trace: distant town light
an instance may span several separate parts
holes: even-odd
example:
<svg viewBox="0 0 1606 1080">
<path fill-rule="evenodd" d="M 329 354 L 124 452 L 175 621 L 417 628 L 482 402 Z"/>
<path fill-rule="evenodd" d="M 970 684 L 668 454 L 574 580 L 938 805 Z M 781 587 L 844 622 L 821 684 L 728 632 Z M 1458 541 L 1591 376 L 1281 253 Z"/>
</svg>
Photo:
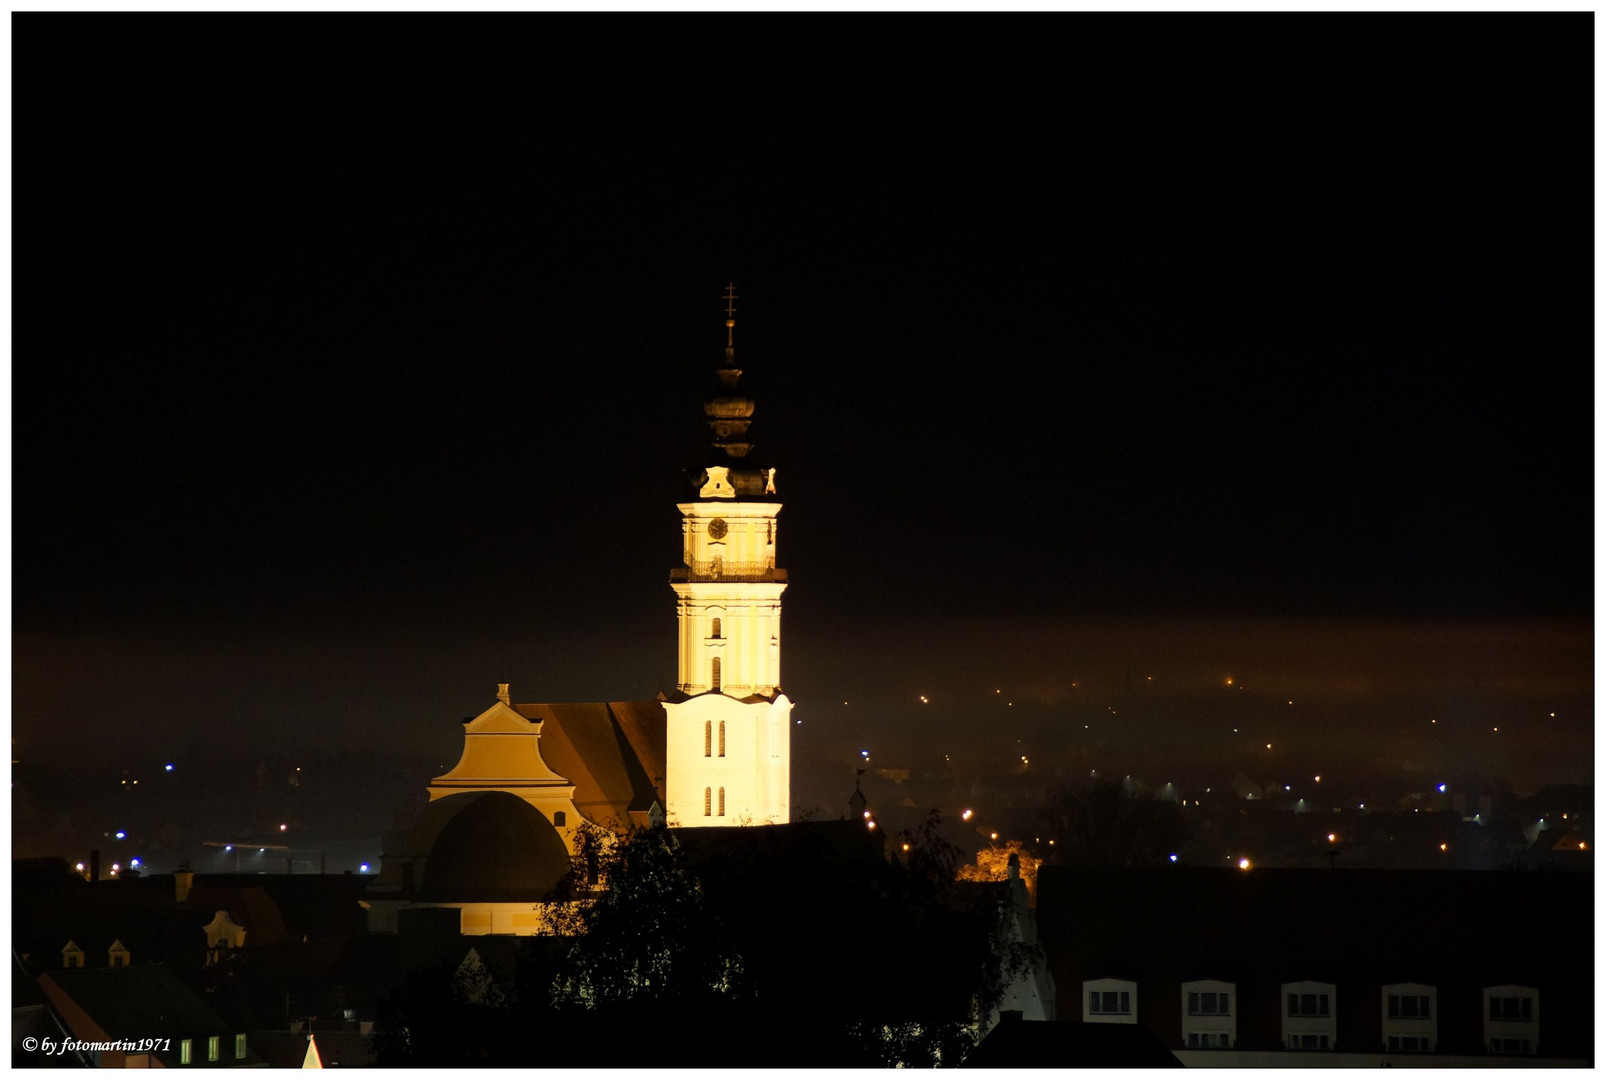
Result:
<svg viewBox="0 0 1606 1080">
<path fill-rule="evenodd" d="M 1446 792 L 1447 785 L 1443 783 L 1438 785 L 1437 790 L 1441 793 Z"/>
<path fill-rule="evenodd" d="M 126 833 L 121 830 L 117 830 L 114 835 L 116 839 L 121 840 L 126 838 Z"/>
<path fill-rule="evenodd" d="M 234 849 L 232 844 L 228 844 L 230 845 L 225 845 L 224 852 L 232 852 Z"/>
<path fill-rule="evenodd" d="M 85 871 L 85 864 L 81 862 L 75 863 L 75 869 L 80 872 Z"/>
<path fill-rule="evenodd" d="M 259 853 L 265 853 L 266 849 L 265 847 L 261 847 L 260 849 L 259 847 Z"/>
<path fill-rule="evenodd" d="M 1448 851 L 1448 843 L 1442 843 L 1438 846 L 1442 853 Z"/>
<path fill-rule="evenodd" d="M 924 695 L 920 695 L 920 701 L 923 703 L 929 703 L 929 699 Z"/>
<path fill-rule="evenodd" d="M 364 862 L 365 863 L 360 864 L 359 871 L 361 873 L 365 873 L 369 872 L 370 867 L 368 863 Z"/>
<path fill-rule="evenodd" d="M 999 835 L 996 831 L 990 834 L 991 839 L 996 841 Z"/>
<path fill-rule="evenodd" d="M 1226 685 L 1230 686 L 1233 685 L 1233 679 L 1229 676 L 1225 681 Z"/>
<path fill-rule="evenodd" d="M 876 827 L 876 823 L 873 821 L 869 821 L 867 824 L 867 828 L 870 830 L 874 830 Z"/>
<path fill-rule="evenodd" d="M 134 867 L 139 867 L 141 864 L 141 860 L 137 857 L 130 860 L 130 865 Z"/>
<path fill-rule="evenodd" d="M 111 869 L 111 873 L 116 873 L 120 871 L 121 867 L 120 863 L 113 863 Z"/>
<path fill-rule="evenodd" d="M 970 820 L 973 815 L 973 810 L 967 808 L 962 811 L 961 818 L 966 821 Z"/>
<path fill-rule="evenodd" d="M 863 811 L 863 817 L 868 820 L 871 816 L 871 812 L 867 810 Z"/>
<path fill-rule="evenodd" d="M 279 831 L 283 832 L 288 830 L 288 824 L 281 823 L 279 827 Z"/>
<path fill-rule="evenodd" d="M 1247 857 L 1239 859 L 1238 866 L 1242 870 L 1247 870 L 1251 868 L 1251 862 Z"/>
<path fill-rule="evenodd" d="M 1580 841 L 1578 845 L 1579 850 L 1585 850 L 1587 847 L 1586 842 Z"/>
<path fill-rule="evenodd" d="M 1178 855 L 1174 853 L 1169 855 L 1169 861 L 1175 864 L 1178 860 Z"/>
<path fill-rule="evenodd" d="M 164 765 L 164 771 L 170 772 L 174 770 L 174 766 L 171 762 Z"/>
<path fill-rule="evenodd" d="M 1269 750 L 1272 749 L 1272 743 L 1267 743 L 1265 748 Z"/>
<path fill-rule="evenodd" d="M 1321 776 L 1319 775 L 1314 776 L 1314 781 L 1318 783 L 1321 782 Z"/>
<path fill-rule="evenodd" d="M 1327 838 L 1330 843 L 1335 842 L 1337 838 L 1335 833 L 1328 833 Z"/>
<path fill-rule="evenodd" d="M 901 846 L 902 850 L 906 852 L 910 850 L 911 845 L 905 841 Z"/>
</svg>

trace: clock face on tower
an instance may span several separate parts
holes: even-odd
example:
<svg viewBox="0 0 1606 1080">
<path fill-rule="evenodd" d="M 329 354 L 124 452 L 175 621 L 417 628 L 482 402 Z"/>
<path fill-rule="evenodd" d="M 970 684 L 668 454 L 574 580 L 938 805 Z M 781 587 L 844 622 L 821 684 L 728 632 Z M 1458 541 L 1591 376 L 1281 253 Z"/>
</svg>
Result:
<svg viewBox="0 0 1606 1080">
<path fill-rule="evenodd" d="M 721 540 L 727 535 L 728 527 L 726 522 L 721 518 L 715 518 L 710 523 L 708 527 L 708 533 L 711 539 L 716 540 Z"/>
</svg>

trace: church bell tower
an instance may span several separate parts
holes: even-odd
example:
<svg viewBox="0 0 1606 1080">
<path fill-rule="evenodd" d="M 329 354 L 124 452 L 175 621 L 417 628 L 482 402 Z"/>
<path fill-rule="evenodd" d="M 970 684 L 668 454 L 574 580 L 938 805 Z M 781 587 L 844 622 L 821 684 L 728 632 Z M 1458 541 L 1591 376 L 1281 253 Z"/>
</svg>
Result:
<svg viewBox="0 0 1606 1080">
<path fill-rule="evenodd" d="M 676 692 L 667 699 L 666 816 L 671 826 L 686 827 L 774 824 L 789 821 L 790 700 L 780 690 L 780 614 L 787 573 L 776 565 L 777 518 L 781 509 L 773 468 L 760 468 L 751 458 L 750 426 L 755 402 L 742 391 L 733 343 L 736 290 L 726 288 L 727 342 L 717 385 L 702 407 L 713 438 L 702 469 L 693 471 L 686 501 L 677 504 L 682 517 L 682 566 L 671 570 L 671 584 L 678 598 L 678 671 Z"/>
</svg>

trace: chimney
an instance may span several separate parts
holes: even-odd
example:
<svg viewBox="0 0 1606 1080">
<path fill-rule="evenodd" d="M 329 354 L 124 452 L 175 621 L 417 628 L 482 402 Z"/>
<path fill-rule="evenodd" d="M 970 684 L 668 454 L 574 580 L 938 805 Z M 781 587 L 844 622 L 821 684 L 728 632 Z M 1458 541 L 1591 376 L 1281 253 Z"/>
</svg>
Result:
<svg viewBox="0 0 1606 1080">
<path fill-rule="evenodd" d="M 193 885 L 194 875 L 187 861 L 179 867 L 174 876 L 175 888 L 175 902 L 182 904 L 186 901 Z"/>
</svg>

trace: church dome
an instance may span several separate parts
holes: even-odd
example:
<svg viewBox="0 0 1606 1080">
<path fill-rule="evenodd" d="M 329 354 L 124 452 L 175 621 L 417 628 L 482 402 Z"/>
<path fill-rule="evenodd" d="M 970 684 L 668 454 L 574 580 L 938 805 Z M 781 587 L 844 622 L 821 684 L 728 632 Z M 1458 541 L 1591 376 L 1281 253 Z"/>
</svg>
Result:
<svg viewBox="0 0 1606 1080">
<path fill-rule="evenodd" d="M 450 817 L 429 850 L 417 899 L 438 902 L 536 902 L 544 898 L 571 868 L 568 852 L 558 832 L 543 815 L 524 800 L 508 793 L 495 791 L 447 796 L 432 803 L 425 813 Z"/>
</svg>

